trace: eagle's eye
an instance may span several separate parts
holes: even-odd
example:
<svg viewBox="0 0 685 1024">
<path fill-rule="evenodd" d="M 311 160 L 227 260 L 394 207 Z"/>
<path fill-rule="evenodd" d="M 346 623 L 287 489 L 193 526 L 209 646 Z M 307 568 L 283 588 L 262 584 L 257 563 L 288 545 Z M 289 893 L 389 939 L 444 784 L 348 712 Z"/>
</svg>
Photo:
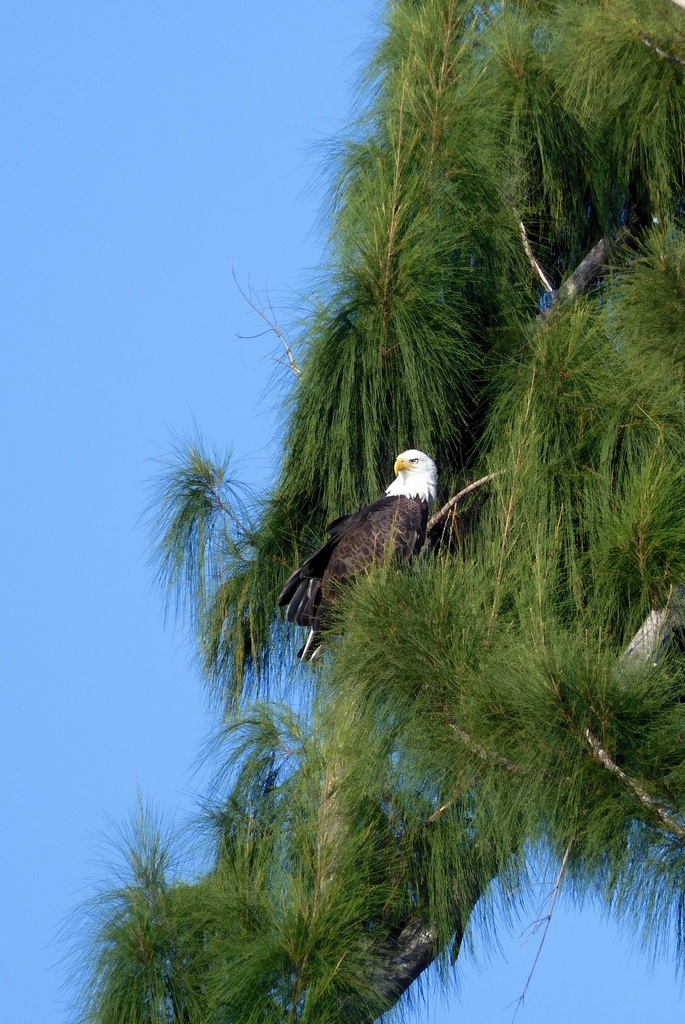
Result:
<svg viewBox="0 0 685 1024">
<path fill-rule="evenodd" d="M 409 460 L 412 464 L 418 464 L 419 460 L 418 458 L 413 458 Z"/>
</svg>

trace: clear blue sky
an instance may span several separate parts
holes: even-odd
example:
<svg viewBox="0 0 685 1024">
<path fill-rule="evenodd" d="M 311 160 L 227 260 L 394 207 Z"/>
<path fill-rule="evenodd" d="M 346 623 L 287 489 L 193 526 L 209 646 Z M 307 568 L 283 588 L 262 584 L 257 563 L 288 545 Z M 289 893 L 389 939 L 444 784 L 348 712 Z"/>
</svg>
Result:
<svg viewBox="0 0 685 1024">
<path fill-rule="evenodd" d="M 128 816 L 139 790 L 169 817 L 180 820 L 195 808 L 191 767 L 211 723 L 184 635 L 164 626 L 161 603 L 146 562 L 148 537 L 139 517 L 147 502 L 146 485 L 173 436 L 198 429 L 218 447 L 233 445 L 244 479 L 268 484 L 277 452 L 278 400 L 288 382 L 272 360 L 275 339 L 236 340 L 261 328 L 232 284 L 231 271 L 269 290 L 283 326 L 291 323 L 321 255 L 315 225 L 322 194 L 309 186 L 325 162 L 325 140 L 340 130 L 349 112 L 360 55 L 376 24 L 372 0 L 229 3 L 4 0 L 0 12 L 0 217 L 0 324 L 2 340 L 3 526 L 1 645 L 4 669 L 0 730 L 3 908 L 0 931 L 3 1019 L 14 1024 L 54 1024 L 66 1020 L 58 929 L 100 875 L 100 838 Z M 650 976 L 648 960 L 594 915 L 558 912 L 518 1022 L 567 1024 L 596 1016 L 609 1024 L 678 1019 L 683 1012 L 672 963 L 659 964 Z M 463 964 L 460 994 L 431 1010 L 417 1004 L 411 1022 L 508 1023 L 535 955 L 536 939 L 520 946 L 525 921 L 503 940 L 503 951 Z"/>
</svg>

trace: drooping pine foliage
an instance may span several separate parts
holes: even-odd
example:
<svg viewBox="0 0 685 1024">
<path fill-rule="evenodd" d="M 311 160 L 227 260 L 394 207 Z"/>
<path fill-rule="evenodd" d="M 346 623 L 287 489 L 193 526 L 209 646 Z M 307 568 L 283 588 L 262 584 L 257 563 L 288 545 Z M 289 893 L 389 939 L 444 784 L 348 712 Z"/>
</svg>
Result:
<svg viewBox="0 0 685 1024">
<path fill-rule="evenodd" d="M 636 921 L 655 945 L 685 941 L 685 669 L 679 642 L 658 659 L 625 654 L 642 623 L 670 606 L 677 626 L 685 581 L 685 237 L 682 231 L 685 167 L 685 12 L 669 0 L 473 3 L 458 0 L 397 0 L 386 7 L 384 36 L 365 73 L 360 114 L 338 146 L 328 206 L 331 251 L 298 344 L 299 376 L 288 399 L 279 477 L 263 500 L 247 502 L 222 464 L 191 445 L 162 479 L 156 527 L 161 578 L 187 602 L 205 674 L 226 715 L 213 757 L 220 768 L 202 815 L 205 865 L 193 882 L 164 877 L 154 829 L 133 849 L 131 874 L 108 900 L 96 903 L 84 1019 L 99 1024 L 151 1022 L 371 1021 L 394 1004 L 428 964 L 438 958 L 447 972 L 465 939 L 483 944 L 500 914 L 514 912 L 531 863 L 564 858 L 566 883 Z M 294 637 L 274 607 L 283 580 L 322 537 L 326 522 L 376 496 L 388 482 L 394 454 L 411 445 L 426 449 L 438 462 L 444 500 L 469 479 L 494 474 L 469 507 L 445 518 L 439 544 L 410 569 L 385 566 L 356 584 L 339 608 L 338 636 L 315 673 L 293 664 Z M 609 251 L 572 291 L 565 283 L 601 238 Z M 286 679 L 299 712 L 252 699 Z"/>
</svg>

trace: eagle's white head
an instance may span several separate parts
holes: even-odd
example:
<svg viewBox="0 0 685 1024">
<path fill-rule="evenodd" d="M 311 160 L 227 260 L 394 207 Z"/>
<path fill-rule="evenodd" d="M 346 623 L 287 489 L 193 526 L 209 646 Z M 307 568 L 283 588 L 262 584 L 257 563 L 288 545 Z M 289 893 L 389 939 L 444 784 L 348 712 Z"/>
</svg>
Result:
<svg viewBox="0 0 685 1024">
<path fill-rule="evenodd" d="M 417 497 L 430 503 L 435 499 L 437 487 L 437 469 L 431 458 L 421 451 L 414 449 L 410 449 L 400 454 L 395 461 L 394 468 L 396 478 L 385 492 L 387 496 L 400 495 L 407 497 Z"/>
</svg>

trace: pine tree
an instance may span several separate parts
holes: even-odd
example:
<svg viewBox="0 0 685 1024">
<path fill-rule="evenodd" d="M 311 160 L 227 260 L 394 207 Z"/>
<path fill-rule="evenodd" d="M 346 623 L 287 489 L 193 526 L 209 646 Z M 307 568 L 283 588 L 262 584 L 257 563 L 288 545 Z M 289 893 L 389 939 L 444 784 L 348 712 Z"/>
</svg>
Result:
<svg viewBox="0 0 685 1024">
<path fill-rule="evenodd" d="M 294 347 L 279 476 L 270 493 L 252 501 L 232 478 L 230 464 L 189 444 L 161 480 L 156 525 L 161 581 L 190 615 L 204 675 L 223 718 L 212 756 L 217 771 L 202 817 L 205 865 L 191 881 L 174 867 L 168 839 L 143 813 L 130 841 L 130 876 L 93 904 L 81 1017 L 95 1024 L 374 1021 L 437 959 L 448 976 L 469 928 L 472 943 L 488 943 L 493 911 L 516 912 L 511 895 L 536 863 L 562 863 L 564 885 L 601 899 L 612 912 L 638 922 L 646 941 L 685 943 L 685 674 L 679 637 L 685 624 L 685 237 L 681 231 L 685 162 L 685 14 L 678 0 L 506 0 L 489 6 L 458 0 L 390 0 L 382 40 L 367 68 L 357 118 L 337 147 L 327 209 L 330 256 Z M 326 522 L 371 500 L 387 485 L 394 455 L 411 445 L 429 451 L 440 468 L 441 503 L 425 555 L 409 567 L 386 565 L 357 582 L 340 603 L 326 658 L 311 671 L 294 663 L 297 638 L 275 608 L 283 580 L 323 537 Z"/>
</svg>

